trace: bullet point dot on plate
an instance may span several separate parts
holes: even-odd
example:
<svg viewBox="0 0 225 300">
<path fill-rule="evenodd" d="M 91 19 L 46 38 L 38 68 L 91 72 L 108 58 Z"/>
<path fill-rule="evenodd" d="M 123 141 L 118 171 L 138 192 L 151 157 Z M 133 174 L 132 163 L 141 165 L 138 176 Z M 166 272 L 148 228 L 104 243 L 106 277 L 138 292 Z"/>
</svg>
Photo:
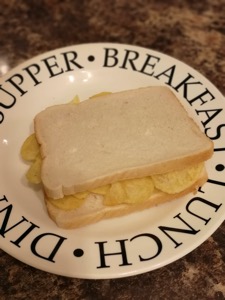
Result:
<svg viewBox="0 0 225 300">
<path fill-rule="evenodd" d="M 219 165 L 215 165 L 217 166 L 215 167 L 217 171 L 223 171 L 225 168 L 225 166 L 222 164 L 217 164 Z"/>
<path fill-rule="evenodd" d="M 83 250 L 78 248 L 79 249 L 75 249 L 73 253 L 75 255 L 73 256 L 79 257 L 83 256 L 84 252 Z"/>
<path fill-rule="evenodd" d="M 91 62 L 92 62 L 96 59 L 95 58 L 93 55 L 89 55 L 91 56 L 88 56 L 88 60 Z"/>
</svg>

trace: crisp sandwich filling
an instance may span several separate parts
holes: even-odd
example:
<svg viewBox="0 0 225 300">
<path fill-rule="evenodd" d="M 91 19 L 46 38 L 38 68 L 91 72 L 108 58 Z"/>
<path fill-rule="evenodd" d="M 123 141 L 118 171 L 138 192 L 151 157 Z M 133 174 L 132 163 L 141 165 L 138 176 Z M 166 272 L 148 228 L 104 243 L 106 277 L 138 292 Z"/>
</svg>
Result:
<svg viewBox="0 0 225 300">
<path fill-rule="evenodd" d="M 198 179 L 203 169 L 203 162 L 180 171 L 176 171 L 163 174 L 159 174 L 142 178 L 125 180 L 106 185 L 90 190 L 63 197 L 64 198 L 57 199 L 47 198 L 54 206 L 64 210 L 71 210 L 80 207 L 88 196 L 91 194 L 96 194 L 104 196 L 103 202 L 105 206 L 110 206 L 122 204 L 136 204 L 148 200 L 157 190 L 169 194 L 173 194 L 178 193 L 189 187 L 191 185 Z M 22 158 L 27 161 L 31 162 L 31 165 L 26 175 L 28 181 L 33 184 L 41 184 L 41 169 L 42 159 L 40 153 L 40 148 L 35 136 L 35 134 L 31 134 L 25 141 L 21 149 Z"/>
<path fill-rule="evenodd" d="M 86 191 L 77 193 L 73 195 L 65 196 L 63 198 L 57 199 L 47 198 L 49 202 L 58 208 L 64 210 L 71 210 L 81 207 L 87 197 L 91 194 L 103 195 L 103 204 L 107 206 L 112 206 L 122 204 L 135 204 L 146 201 L 155 193 L 159 191 L 169 194 L 175 194 L 184 190 L 196 182 L 203 170 L 204 164 L 200 163 L 180 171 L 176 171 L 163 174 L 154 175 L 142 178 L 125 180 L 117 182 Z M 41 184 L 41 170 L 42 160 L 40 152 L 40 146 L 36 139 L 35 134 L 31 134 L 24 142 L 21 149 L 21 155 L 24 160 L 30 162 L 31 165 L 26 175 L 28 181 L 33 184 Z M 72 103 L 77 104 L 80 102 L 77 96 L 72 101 Z M 101 93 L 92 97 L 95 98 L 99 96 L 106 93 Z"/>
</svg>

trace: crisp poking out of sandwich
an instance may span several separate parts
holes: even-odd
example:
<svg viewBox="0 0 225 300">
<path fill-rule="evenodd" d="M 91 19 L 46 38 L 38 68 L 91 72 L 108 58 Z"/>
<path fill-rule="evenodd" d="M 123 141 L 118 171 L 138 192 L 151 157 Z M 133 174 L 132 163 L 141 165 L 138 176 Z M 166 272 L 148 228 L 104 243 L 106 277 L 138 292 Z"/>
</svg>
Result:
<svg viewBox="0 0 225 300">
<path fill-rule="evenodd" d="M 213 152 L 213 144 L 200 130 L 187 113 L 173 93 L 167 87 L 150 87 L 111 94 L 104 94 L 97 98 L 92 98 L 80 103 L 77 97 L 73 103 L 50 107 L 38 114 L 35 118 L 35 133 L 28 138 L 23 145 L 21 151 L 22 157 L 32 163 L 27 175 L 28 180 L 33 183 L 42 183 L 44 190 L 46 203 L 49 214 L 59 227 L 73 228 L 96 222 L 102 219 L 122 215 L 168 201 L 196 190 L 208 179 L 204 166 L 204 161 L 210 158 Z"/>
</svg>

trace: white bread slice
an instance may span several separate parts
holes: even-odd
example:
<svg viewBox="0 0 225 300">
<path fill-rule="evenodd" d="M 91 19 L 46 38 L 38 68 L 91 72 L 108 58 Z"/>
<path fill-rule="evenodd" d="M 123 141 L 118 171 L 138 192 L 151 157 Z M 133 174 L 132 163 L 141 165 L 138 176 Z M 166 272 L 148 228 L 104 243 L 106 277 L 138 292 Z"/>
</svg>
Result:
<svg viewBox="0 0 225 300">
<path fill-rule="evenodd" d="M 144 202 L 141 203 L 128 205 L 129 204 L 124 204 L 113 206 L 103 206 L 103 196 L 94 194 L 90 194 L 85 200 L 81 207 L 71 210 L 64 210 L 60 209 L 55 206 L 45 198 L 45 201 L 48 213 L 51 219 L 56 223 L 58 227 L 66 229 L 72 229 L 81 227 L 95 223 L 106 219 L 118 217 L 130 214 L 131 213 L 136 212 L 161 204 L 181 197 L 189 193 L 194 192 L 207 181 L 207 174 L 205 168 L 204 168 L 201 175 L 197 181 L 181 192 L 174 194 L 168 194 L 158 191 L 154 193 L 151 197 Z"/>
<path fill-rule="evenodd" d="M 213 144 L 200 130 L 168 87 L 155 86 L 106 95 L 95 99 L 89 99 L 77 105 L 69 104 L 54 106 L 48 108 L 37 115 L 35 119 L 35 130 L 37 139 L 41 146 L 43 160 L 41 176 L 45 192 L 47 196 L 55 199 L 78 192 L 89 190 L 99 186 L 125 179 L 139 178 L 154 174 L 159 174 L 185 168 L 206 160 L 213 154 Z"/>
</svg>

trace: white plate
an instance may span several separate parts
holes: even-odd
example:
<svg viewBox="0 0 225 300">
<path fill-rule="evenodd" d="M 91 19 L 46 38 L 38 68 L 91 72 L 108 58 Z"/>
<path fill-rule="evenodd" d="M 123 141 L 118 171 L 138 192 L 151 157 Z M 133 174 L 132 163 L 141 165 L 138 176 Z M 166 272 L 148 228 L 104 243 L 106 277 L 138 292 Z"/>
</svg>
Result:
<svg viewBox="0 0 225 300">
<path fill-rule="evenodd" d="M 49 52 L 29 60 L 6 74 L 0 81 L 1 86 L 0 93 L 0 167 L 0 220 L 1 248 L 14 257 L 33 267 L 60 275 L 82 278 L 112 278 L 129 276 L 153 270 L 166 265 L 184 256 L 205 241 L 220 225 L 224 219 L 225 213 L 224 197 L 225 193 L 225 154 L 225 103 L 223 97 L 213 84 L 192 68 L 170 57 L 152 50 L 134 46 L 117 44 L 101 43 L 73 46 Z M 54 104 L 66 103 L 77 94 L 83 99 L 102 91 L 118 91 L 150 85 L 167 85 L 175 92 L 189 113 L 214 142 L 216 149 L 211 160 L 206 163 L 210 179 L 196 195 L 189 195 L 179 200 L 128 216 L 105 221 L 76 230 L 64 230 L 57 228 L 47 215 L 41 191 L 33 188 L 27 184 L 24 175 L 28 167 L 20 158 L 20 148 L 24 140 L 33 130 L 33 117 L 44 108 Z"/>
</svg>

